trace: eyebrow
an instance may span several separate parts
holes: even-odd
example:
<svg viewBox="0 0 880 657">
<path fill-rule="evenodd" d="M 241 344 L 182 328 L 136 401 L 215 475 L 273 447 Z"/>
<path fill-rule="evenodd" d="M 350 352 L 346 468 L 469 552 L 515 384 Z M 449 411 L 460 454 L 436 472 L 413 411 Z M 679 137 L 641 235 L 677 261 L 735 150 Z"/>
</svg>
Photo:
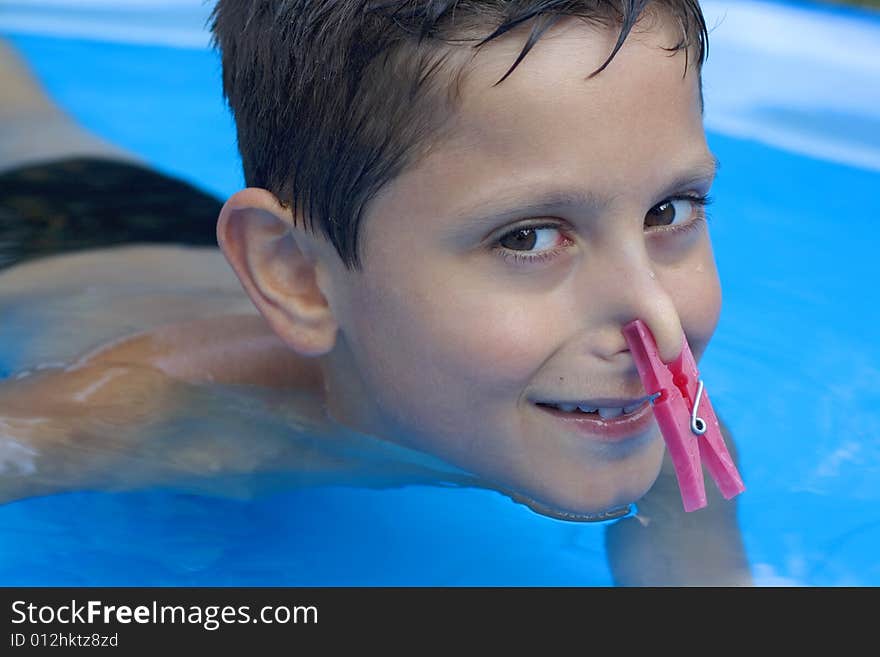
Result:
<svg viewBox="0 0 880 657">
<path fill-rule="evenodd" d="M 519 196 L 509 195 L 502 204 L 492 201 L 479 203 L 454 213 L 455 218 L 472 226 L 477 226 L 519 217 L 534 216 L 549 212 L 578 207 L 598 207 L 608 205 L 608 201 L 586 190 L 578 188 L 560 188 L 546 190 L 536 193 L 527 193 Z M 664 187 L 661 196 L 667 196 L 697 184 L 701 184 L 714 179 L 721 165 L 717 157 L 711 154 L 710 159 L 689 167 L 671 182 Z"/>
</svg>

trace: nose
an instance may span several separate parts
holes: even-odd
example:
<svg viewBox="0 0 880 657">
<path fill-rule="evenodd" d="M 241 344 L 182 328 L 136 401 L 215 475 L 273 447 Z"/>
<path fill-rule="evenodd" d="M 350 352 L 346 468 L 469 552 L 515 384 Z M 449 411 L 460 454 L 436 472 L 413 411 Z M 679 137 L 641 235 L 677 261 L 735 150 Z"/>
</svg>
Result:
<svg viewBox="0 0 880 657">
<path fill-rule="evenodd" d="M 628 347 L 622 333 L 623 326 L 636 319 L 641 319 L 654 335 L 663 362 L 670 362 L 681 354 L 683 330 L 680 315 L 670 290 L 665 289 L 662 278 L 655 273 L 653 264 L 645 248 L 631 244 L 614 250 L 608 250 L 600 265 L 592 268 L 592 279 L 591 289 L 599 293 L 590 295 L 594 316 L 598 318 L 597 339 L 593 341 L 594 354 L 604 360 L 616 360 L 623 353 L 628 352 Z M 597 282 L 596 275 L 602 279 Z"/>
</svg>

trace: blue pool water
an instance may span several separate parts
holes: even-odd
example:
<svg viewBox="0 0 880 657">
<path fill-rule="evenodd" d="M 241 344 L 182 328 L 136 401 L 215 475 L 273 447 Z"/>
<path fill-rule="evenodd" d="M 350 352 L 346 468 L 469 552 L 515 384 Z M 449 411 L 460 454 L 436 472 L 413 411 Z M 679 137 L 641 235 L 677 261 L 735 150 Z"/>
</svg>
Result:
<svg viewBox="0 0 880 657">
<path fill-rule="evenodd" d="M 704 2 L 713 33 L 704 79 L 710 145 L 722 163 L 709 219 L 725 296 L 720 326 L 700 366 L 716 408 L 735 436 L 747 490 L 740 498 L 740 525 L 752 573 L 758 585 L 877 586 L 880 579 L 880 327 L 876 271 L 880 204 L 880 18 L 866 11 L 830 9 L 818 3 Z M 121 494 L 75 493 L 23 501 L 0 507 L 0 585 L 295 585 L 374 584 L 611 585 L 605 545 L 606 524 L 570 524 L 542 517 L 493 492 L 413 486 L 385 491 L 335 487 L 291 491 L 244 502 L 160 490 Z M 72 22 L 73 2 L 40 13 L 35 3 L 12 3 L 0 13 L 0 29 L 28 59 L 54 98 L 86 126 L 161 168 L 225 197 L 242 186 L 232 123 L 220 98 L 219 65 L 200 29 L 205 11 L 197 1 L 151 13 L 141 2 L 138 38 L 121 38 L 119 11 L 99 2 Z"/>
</svg>

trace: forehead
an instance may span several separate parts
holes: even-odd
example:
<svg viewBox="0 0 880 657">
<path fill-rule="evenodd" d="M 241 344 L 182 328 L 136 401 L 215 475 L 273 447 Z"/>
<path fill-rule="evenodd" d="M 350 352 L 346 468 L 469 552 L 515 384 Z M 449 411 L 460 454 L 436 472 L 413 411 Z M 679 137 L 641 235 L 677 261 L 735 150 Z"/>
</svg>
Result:
<svg viewBox="0 0 880 657">
<path fill-rule="evenodd" d="M 677 40 L 669 21 L 654 21 L 651 29 L 632 31 L 621 49 L 601 73 L 590 77 L 606 60 L 617 40 L 618 29 L 591 25 L 572 17 L 562 21 L 543 36 L 504 82 L 494 85 L 507 71 L 519 53 L 523 40 L 514 36 L 478 51 L 464 71 L 460 103 L 445 140 L 441 140 L 440 147 L 453 148 L 478 142 L 485 149 L 506 153 L 517 148 L 516 134 L 530 135 L 545 143 L 552 143 L 558 135 L 554 128 L 584 130 L 592 139 L 611 128 L 628 135 L 634 127 L 659 127 L 672 117 L 692 119 L 699 116 L 699 80 L 692 66 L 686 72 L 684 51 L 668 51 Z M 576 115 L 563 115 L 565 109 L 577 109 Z M 601 128 L 592 132 L 591 125 Z"/>
<path fill-rule="evenodd" d="M 522 49 L 523 35 L 513 35 L 480 48 L 463 73 L 458 106 L 443 136 L 432 145 L 426 156 L 388 185 L 376 198 L 370 214 L 404 216 L 411 222 L 455 215 L 461 209 L 511 191 L 556 186 L 581 189 L 585 195 L 613 195 L 625 187 L 651 189 L 670 177 L 670 169 L 692 167 L 709 159 L 702 123 L 698 74 L 691 65 L 686 69 L 684 52 L 667 51 L 679 39 L 669 21 L 657 21 L 649 28 L 634 31 L 605 70 L 587 79 L 607 58 L 617 39 L 618 29 L 588 25 L 578 19 L 567 18 L 545 33 L 510 76 L 496 86 Z"/>
</svg>

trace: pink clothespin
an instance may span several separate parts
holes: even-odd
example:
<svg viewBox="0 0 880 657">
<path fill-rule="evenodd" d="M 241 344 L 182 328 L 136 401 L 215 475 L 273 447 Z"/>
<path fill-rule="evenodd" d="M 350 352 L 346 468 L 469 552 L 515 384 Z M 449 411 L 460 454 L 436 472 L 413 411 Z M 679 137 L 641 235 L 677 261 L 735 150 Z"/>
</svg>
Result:
<svg viewBox="0 0 880 657">
<path fill-rule="evenodd" d="M 642 320 L 634 320 L 622 329 L 647 393 L 657 396 L 652 400 L 654 414 L 674 465 L 685 511 L 689 512 L 705 507 L 707 502 L 701 458 L 724 497 L 728 500 L 746 489 L 725 445 L 717 419 L 699 374 L 695 360 L 685 337 L 680 356 L 667 365 L 661 361 L 655 339 Z"/>
</svg>

